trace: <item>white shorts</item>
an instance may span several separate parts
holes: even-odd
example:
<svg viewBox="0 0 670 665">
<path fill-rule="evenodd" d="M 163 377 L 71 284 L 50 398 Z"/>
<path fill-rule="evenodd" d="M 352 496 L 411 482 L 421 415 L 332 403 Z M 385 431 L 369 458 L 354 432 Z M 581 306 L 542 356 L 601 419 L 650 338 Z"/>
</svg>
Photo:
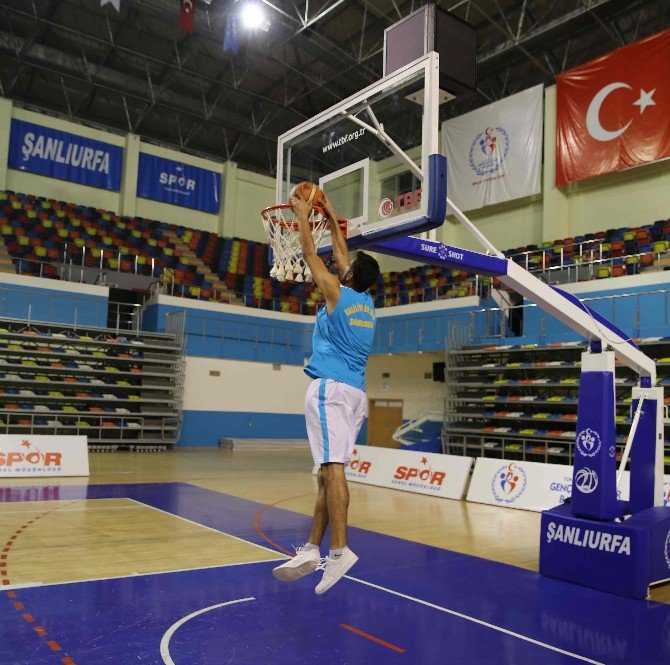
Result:
<svg viewBox="0 0 670 665">
<path fill-rule="evenodd" d="M 306 393 L 305 409 L 307 432 L 314 461 L 317 465 L 332 462 L 347 464 L 351 458 L 357 437 L 367 413 L 367 399 L 364 391 L 331 379 L 316 379 L 311 382 Z"/>
</svg>

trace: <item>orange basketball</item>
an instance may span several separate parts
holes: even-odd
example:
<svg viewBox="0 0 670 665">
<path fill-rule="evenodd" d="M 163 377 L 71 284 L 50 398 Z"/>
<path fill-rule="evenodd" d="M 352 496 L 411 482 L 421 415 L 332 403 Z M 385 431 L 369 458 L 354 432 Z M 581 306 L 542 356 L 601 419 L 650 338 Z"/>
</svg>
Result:
<svg viewBox="0 0 670 665">
<path fill-rule="evenodd" d="M 314 206 L 322 200 L 324 193 L 316 184 L 308 182 L 301 182 L 292 189 L 290 196 L 294 196 L 296 192 L 300 193 L 302 199 Z"/>
</svg>

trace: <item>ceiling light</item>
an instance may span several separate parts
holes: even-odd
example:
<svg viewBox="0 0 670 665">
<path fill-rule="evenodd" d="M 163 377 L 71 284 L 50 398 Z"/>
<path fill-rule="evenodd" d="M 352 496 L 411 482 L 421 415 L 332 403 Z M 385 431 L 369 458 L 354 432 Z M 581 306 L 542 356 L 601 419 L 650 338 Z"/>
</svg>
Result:
<svg viewBox="0 0 670 665">
<path fill-rule="evenodd" d="M 251 29 L 255 29 L 264 27 L 266 20 L 264 12 L 260 5 L 254 2 L 249 2 L 243 6 L 241 15 L 244 26 Z"/>
</svg>

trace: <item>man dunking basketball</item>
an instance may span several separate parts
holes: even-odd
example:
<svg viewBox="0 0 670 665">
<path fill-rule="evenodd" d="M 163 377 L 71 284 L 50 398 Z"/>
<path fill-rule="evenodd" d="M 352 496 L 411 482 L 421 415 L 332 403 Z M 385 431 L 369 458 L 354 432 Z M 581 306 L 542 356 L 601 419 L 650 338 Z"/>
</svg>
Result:
<svg viewBox="0 0 670 665">
<path fill-rule="evenodd" d="M 377 281 L 379 266 L 375 259 L 361 251 L 349 265 L 347 246 L 339 227 L 334 208 L 325 196 L 322 203 L 329 220 L 334 255 L 339 271 L 339 277 L 330 273 L 316 251 L 308 222 L 311 205 L 298 192 L 290 199 L 299 225 L 302 254 L 315 282 L 324 294 L 326 302 L 317 314 L 313 337 L 313 353 L 305 371 L 313 380 L 307 390 L 305 407 L 308 438 L 315 463 L 320 465 L 318 473 L 318 491 L 311 534 L 306 544 L 296 549 L 296 556 L 273 570 L 274 577 L 284 581 L 293 581 L 316 570 L 323 570 L 323 578 L 314 591 L 320 595 L 335 584 L 359 559 L 347 545 L 347 518 L 349 494 L 344 470 L 352 455 L 354 445 L 367 411 L 365 388 L 365 371 L 374 336 L 375 316 L 373 301 L 367 290 Z M 331 529 L 330 552 L 324 560 L 320 558 L 320 546 L 328 523 Z"/>
</svg>

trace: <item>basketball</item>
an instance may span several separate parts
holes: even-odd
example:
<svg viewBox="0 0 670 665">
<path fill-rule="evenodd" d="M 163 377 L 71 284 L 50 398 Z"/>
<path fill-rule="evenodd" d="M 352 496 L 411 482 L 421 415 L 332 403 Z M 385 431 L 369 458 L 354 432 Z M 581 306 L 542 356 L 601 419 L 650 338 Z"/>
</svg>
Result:
<svg viewBox="0 0 670 665">
<path fill-rule="evenodd" d="M 292 189 L 290 195 L 292 197 L 298 193 L 299 193 L 303 200 L 309 203 L 313 206 L 321 201 L 325 193 L 315 184 L 310 182 L 301 182 Z"/>
</svg>

